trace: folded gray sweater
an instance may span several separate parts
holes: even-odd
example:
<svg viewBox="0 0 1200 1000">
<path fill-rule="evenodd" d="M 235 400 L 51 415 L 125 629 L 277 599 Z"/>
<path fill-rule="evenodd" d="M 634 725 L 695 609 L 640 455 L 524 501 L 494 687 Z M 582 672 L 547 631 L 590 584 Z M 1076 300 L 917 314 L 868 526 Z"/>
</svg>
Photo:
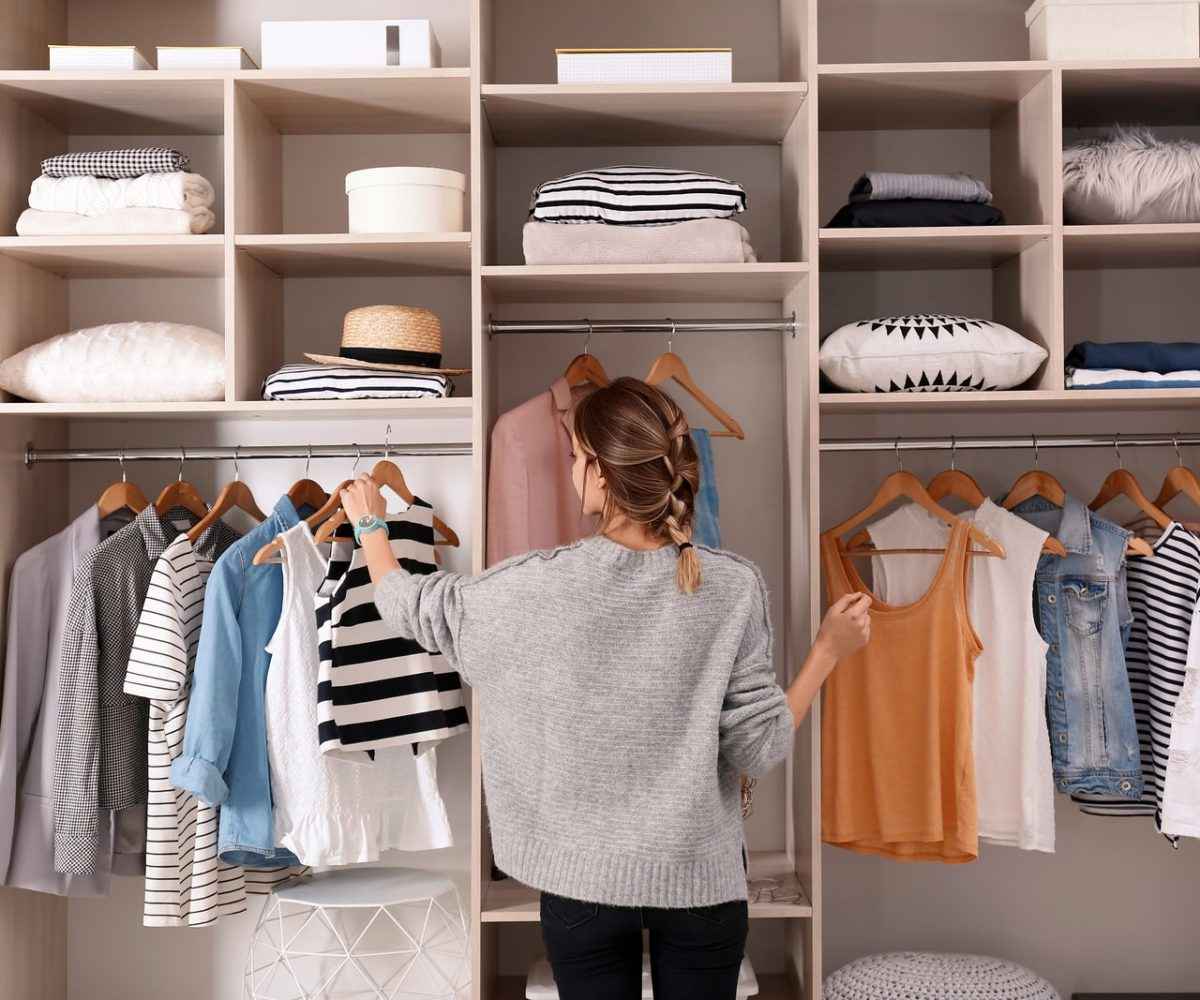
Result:
<svg viewBox="0 0 1200 1000">
<path fill-rule="evenodd" d="M 785 695 L 776 682 L 765 584 L 755 566 L 740 557 L 696 545 L 704 580 L 696 594 L 683 594 L 676 587 L 677 548 L 636 552 L 599 536 L 556 549 L 517 556 L 474 578 L 442 571 L 425 577 L 394 571 L 376 589 L 375 601 L 385 622 L 429 650 L 439 650 L 481 696 L 477 718 L 495 863 L 506 873 L 533 887 L 573 898 L 622 906 L 693 907 L 746 898 L 739 775 L 760 775 L 785 759 L 792 745 L 793 720 Z"/>
<path fill-rule="evenodd" d="M 659 226 L 623 226 L 600 223 L 567 224 L 531 221 L 525 224 L 523 234 L 524 257 L 527 265 L 560 264 L 729 263 L 755 262 L 756 258 L 746 228 L 731 219 L 701 219 Z"/>
<path fill-rule="evenodd" d="M 869 171 L 856 181 L 849 195 L 849 201 L 903 200 L 910 199 L 971 202 L 991 204 L 993 194 L 982 181 L 962 173 L 947 175 Z"/>
</svg>

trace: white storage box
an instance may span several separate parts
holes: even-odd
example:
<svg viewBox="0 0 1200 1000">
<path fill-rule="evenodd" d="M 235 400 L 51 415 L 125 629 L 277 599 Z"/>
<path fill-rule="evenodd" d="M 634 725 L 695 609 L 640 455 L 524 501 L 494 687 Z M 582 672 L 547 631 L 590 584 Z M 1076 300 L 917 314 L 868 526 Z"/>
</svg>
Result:
<svg viewBox="0 0 1200 1000">
<path fill-rule="evenodd" d="M 1030 41 L 1030 58 L 1038 60 L 1157 58 L 1196 58 L 1200 53 L 1200 0 L 1038 0 L 1025 12 Z"/>
<path fill-rule="evenodd" d="M 153 68 L 141 51 L 132 45 L 49 45 L 49 69 L 54 70 L 102 70 L 125 71 L 147 70 Z"/>
<path fill-rule="evenodd" d="M 429 68 L 440 66 L 440 50 L 429 19 L 407 19 L 401 20 L 326 21 L 263 21 L 261 33 L 263 69 L 296 68 Z"/>
<path fill-rule="evenodd" d="M 556 49 L 558 84 L 707 83 L 732 83 L 732 49 L 709 49 Z"/>
<path fill-rule="evenodd" d="M 350 234 L 420 232 L 463 232 L 466 179 L 463 173 L 446 169 L 411 167 L 380 167 L 354 171 L 347 174 L 345 184 L 349 202 L 349 230 Z"/>
<path fill-rule="evenodd" d="M 157 46 L 157 69 L 162 70 L 223 70 L 254 69 L 258 68 L 245 50 L 238 46 Z"/>
</svg>

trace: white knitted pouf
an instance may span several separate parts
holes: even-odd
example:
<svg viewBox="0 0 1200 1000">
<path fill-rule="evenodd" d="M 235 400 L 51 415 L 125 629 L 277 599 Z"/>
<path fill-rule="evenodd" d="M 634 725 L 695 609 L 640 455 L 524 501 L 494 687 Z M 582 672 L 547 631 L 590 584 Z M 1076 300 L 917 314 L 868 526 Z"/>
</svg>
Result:
<svg viewBox="0 0 1200 1000">
<path fill-rule="evenodd" d="M 1001 959 L 979 955 L 926 952 L 895 952 L 868 956 L 849 963 L 826 978 L 824 988 L 825 1000 L 1060 1000 L 1058 993 L 1048 982 L 1023 966 Z"/>
</svg>

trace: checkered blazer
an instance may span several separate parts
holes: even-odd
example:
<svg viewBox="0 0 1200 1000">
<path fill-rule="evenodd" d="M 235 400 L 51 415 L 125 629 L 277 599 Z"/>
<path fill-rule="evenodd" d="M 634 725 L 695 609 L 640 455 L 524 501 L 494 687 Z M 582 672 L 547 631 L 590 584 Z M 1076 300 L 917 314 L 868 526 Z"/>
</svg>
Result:
<svg viewBox="0 0 1200 1000">
<path fill-rule="evenodd" d="M 55 837 L 55 870 L 61 873 L 80 876 L 93 874 L 98 859 L 98 812 L 144 804 L 147 800 L 148 701 L 124 693 L 123 686 L 135 633 L 155 562 L 178 532 L 175 523 L 195 523 L 195 517 L 183 508 L 172 509 L 163 519 L 150 504 L 131 522 L 84 555 L 76 569 L 62 639 L 58 717 L 52 800 Z"/>
</svg>

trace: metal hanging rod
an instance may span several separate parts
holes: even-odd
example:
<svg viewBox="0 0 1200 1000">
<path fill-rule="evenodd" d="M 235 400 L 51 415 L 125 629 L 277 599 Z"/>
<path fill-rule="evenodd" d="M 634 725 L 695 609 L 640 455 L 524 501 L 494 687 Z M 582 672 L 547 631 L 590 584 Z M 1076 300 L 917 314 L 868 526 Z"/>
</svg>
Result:
<svg viewBox="0 0 1200 1000">
<path fill-rule="evenodd" d="M 763 319 L 723 319 L 599 320 L 582 319 L 572 320 L 496 320 L 489 317 L 487 328 L 490 337 L 496 334 L 598 334 L 603 333 L 668 335 L 701 332 L 744 333 L 759 333 L 782 332 L 796 337 L 798 326 L 795 312 L 789 316 Z"/>
<path fill-rule="evenodd" d="M 390 443 L 362 444 L 351 443 L 332 445 L 261 445 L 249 446 L 152 448 L 51 450 L 34 448 L 31 444 L 26 446 L 25 463 L 27 467 L 46 462 L 96 462 L 233 460 L 335 458 L 357 459 L 362 458 L 446 456 L 471 455 L 472 445 L 459 443 L 403 444 Z"/>
<path fill-rule="evenodd" d="M 1177 447 L 1176 448 L 1200 446 L 1200 435 L 1102 435 L 1046 436 L 1032 434 L 1021 436 L 969 437 L 859 438 L 822 440 L 819 447 L 821 452 L 875 452 L 992 450 L 1098 448 Z"/>
</svg>

